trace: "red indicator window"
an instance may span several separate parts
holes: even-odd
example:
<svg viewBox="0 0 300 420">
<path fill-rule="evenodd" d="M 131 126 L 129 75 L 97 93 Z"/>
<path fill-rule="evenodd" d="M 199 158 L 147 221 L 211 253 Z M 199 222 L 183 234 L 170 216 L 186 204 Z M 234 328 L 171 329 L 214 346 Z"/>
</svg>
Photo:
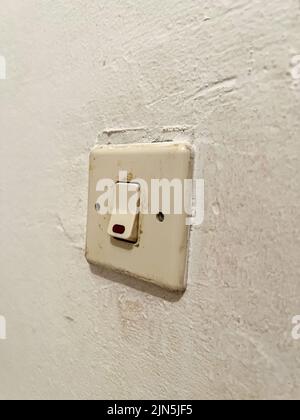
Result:
<svg viewBox="0 0 300 420">
<path fill-rule="evenodd" d="M 120 235 L 124 234 L 125 230 L 125 226 L 116 224 L 116 225 L 113 226 L 113 232 L 117 234 L 121 234 Z"/>
</svg>

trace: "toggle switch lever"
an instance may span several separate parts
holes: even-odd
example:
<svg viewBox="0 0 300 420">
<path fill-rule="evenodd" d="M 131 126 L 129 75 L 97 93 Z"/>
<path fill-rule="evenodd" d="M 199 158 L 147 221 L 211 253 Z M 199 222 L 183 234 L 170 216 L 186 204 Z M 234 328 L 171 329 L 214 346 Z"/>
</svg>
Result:
<svg viewBox="0 0 300 420">
<path fill-rule="evenodd" d="M 140 185 L 135 183 L 130 183 L 120 182 L 115 184 L 114 199 L 113 207 L 108 229 L 108 234 L 114 238 L 123 240 L 128 242 L 135 243 L 138 241 L 139 214 L 140 196 Z"/>
</svg>

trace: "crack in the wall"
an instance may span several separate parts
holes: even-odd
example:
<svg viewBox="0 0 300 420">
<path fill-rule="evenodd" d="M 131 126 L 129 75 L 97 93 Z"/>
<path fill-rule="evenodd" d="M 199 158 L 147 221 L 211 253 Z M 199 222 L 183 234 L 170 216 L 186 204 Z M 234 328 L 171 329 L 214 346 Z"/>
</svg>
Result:
<svg viewBox="0 0 300 420">
<path fill-rule="evenodd" d="M 83 250 L 83 248 L 72 236 L 68 231 L 65 226 L 63 221 L 59 215 L 56 215 L 57 221 L 57 227 L 65 236 L 74 248 L 81 251 Z"/>
<path fill-rule="evenodd" d="M 217 81 L 212 83 L 208 83 L 204 86 L 200 88 L 194 93 L 188 97 L 186 99 L 187 104 L 189 102 L 198 100 L 215 93 L 221 91 L 225 94 L 231 92 L 235 89 L 237 81 L 237 77 L 235 76 L 231 76 L 233 77 L 228 77 Z"/>
</svg>

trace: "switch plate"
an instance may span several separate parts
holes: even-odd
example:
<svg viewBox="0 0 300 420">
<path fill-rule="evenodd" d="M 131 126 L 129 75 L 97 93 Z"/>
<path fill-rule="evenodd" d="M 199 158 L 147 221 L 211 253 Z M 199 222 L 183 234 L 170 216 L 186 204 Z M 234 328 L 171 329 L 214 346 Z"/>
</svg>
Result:
<svg viewBox="0 0 300 420">
<path fill-rule="evenodd" d="M 86 257 L 90 264 L 103 266 L 135 277 L 173 291 L 183 291 L 186 287 L 189 228 L 186 224 L 187 216 L 184 212 L 180 214 L 139 214 L 138 221 L 138 238 L 136 243 L 121 241 L 111 236 L 111 214 L 99 214 L 100 207 L 98 203 L 100 193 L 98 188 L 100 180 L 111 179 L 114 185 L 118 182 L 134 182 L 139 179 L 146 181 L 150 187 L 152 180 L 162 179 L 183 181 L 192 178 L 192 170 L 193 156 L 191 144 L 183 142 L 166 142 L 164 143 L 136 144 L 97 146 L 90 155 L 89 192 Z M 127 179 L 120 180 L 119 172 L 127 174 Z M 142 204 L 145 204 L 142 187 L 140 197 Z"/>
</svg>

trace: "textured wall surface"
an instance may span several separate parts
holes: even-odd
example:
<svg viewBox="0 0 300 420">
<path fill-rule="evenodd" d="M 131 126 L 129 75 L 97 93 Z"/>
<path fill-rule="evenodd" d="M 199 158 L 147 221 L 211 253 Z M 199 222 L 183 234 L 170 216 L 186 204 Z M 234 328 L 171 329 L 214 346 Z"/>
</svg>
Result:
<svg viewBox="0 0 300 420">
<path fill-rule="evenodd" d="M 0 83 L 0 314 L 6 316 L 8 340 L 0 342 L 0 398 L 300 398 L 300 341 L 291 340 L 292 317 L 300 313 L 299 213 L 300 67 L 300 0 L 220 0 L 62 0 L 9 0 L 0 9 L 0 52 L 7 60 L 7 80 Z M 189 287 L 183 297 L 174 296 L 113 273 L 89 268 L 84 257 L 87 194 L 88 154 L 96 142 L 150 141 L 161 136 L 162 127 L 185 126 L 197 149 L 197 174 L 204 174 L 206 185 L 206 223 L 192 231 Z M 120 134 L 108 130 L 136 127 L 144 130 Z"/>
</svg>

